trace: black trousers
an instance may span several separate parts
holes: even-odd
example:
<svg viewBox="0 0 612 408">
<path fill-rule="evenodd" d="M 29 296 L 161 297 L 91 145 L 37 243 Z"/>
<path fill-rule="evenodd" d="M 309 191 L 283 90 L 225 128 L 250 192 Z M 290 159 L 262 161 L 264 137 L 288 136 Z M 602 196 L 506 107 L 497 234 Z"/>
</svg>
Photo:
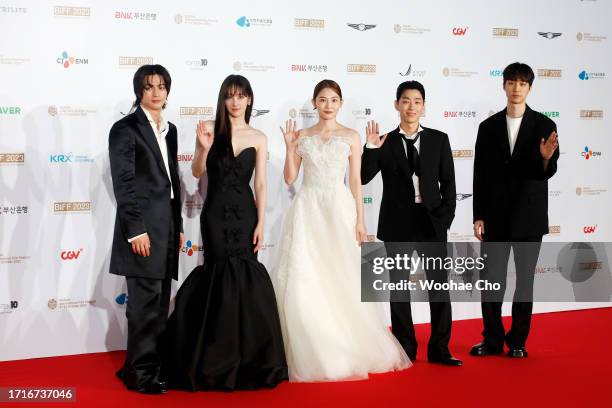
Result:
<svg viewBox="0 0 612 408">
<path fill-rule="evenodd" d="M 417 204 L 414 209 L 410 211 L 411 223 L 411 229 L 406 232 L 406 243 L 385 243 L 388 258 L 397 255 L 407 253 L 410 257 L 415 249 L 418 255 L 423 255 L 427 257 L 446 257 L 447 251 L 447 237 L 437 236 L 425 208 L 422 204 Z M 428 358 L 445 358 L 451 356 L 448 347 L 451 335 L 452 314 L 449 294 L 447 290 L 432 290 L 428 292 L 431 320 L 431 333 L 428 345 Z M 409 291 L 404 291 L 399 298 L 392 295 L 390 304 L 392 327 L 392 331 L 408 355 L 412 359 L 416 358 L 418 345 L 415 336 Z M 448 278 L 447 270 L 441 269 L 430 269 L 425 271 L 427 280 L 443 283 L 447 282 Z M 403 279 L 409 279 L 408 274 L 391 271 L 389 279 L 393 282 L 398 282 Z"/>
<path fill-rule="evenodd" d="M 490 282 L 500 284 L 501 290 L 494 293 L 482 292 L 483 337 L 486 345 L 493 349 L 502 350 L 505 342 L 509 348 L 517 348 L 524 347 L 530 330 L 533 305 L 533 291 L 535 271 L 542 241 L 542 236 L 519 238 L 495 237 L 495 239 L 488 237 L 482 245 L 482 252 L 487 254 L 485 268 L 481 274 L 481 279 L 486 279 Z M 516 288 L 513 296 L 511 329 L 506 334 L 502 321 L 502 306 L 503 298 L 506 288 L 507 271 L 510 249 L 512 249 L 516 268 Z"/>
<path fill-rule="evenodd" d="M 127 348 L 124 366 L 117 373 L 129 389 L 140 389 L 151 382 L 163 380 L 161 369 L 162 352 L 161 347 L 162 337 L 168 317 L 172 278 L 170 272 L 178 254 L 175 242 L 175 226 L 171 225 L 168 240 L 167 264 L 159 267 L 165 267 L 166 275 L 165 279 L 155 279 L 136 277 L 126 277 L 128 293 L 128 298 L 126 312 L 128 331 Z"/>
</svg>

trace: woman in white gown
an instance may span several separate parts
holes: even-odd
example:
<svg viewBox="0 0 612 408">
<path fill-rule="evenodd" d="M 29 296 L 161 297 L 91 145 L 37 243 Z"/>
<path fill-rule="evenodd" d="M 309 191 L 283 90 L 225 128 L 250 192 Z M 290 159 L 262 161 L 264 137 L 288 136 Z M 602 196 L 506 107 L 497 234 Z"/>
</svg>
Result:
<svg viewBox="0 0 612 408">
<path fill-rule="evenodd" d="M 296 180 L 302 162 L 304 169 L 303 184 L 286 213 L 280 242 L 278 266 L 273 278 L 284 339 L 290 381 L 329 381 L 363 379 L 368 377 L 368 373 L 379 373 L 407 368 L 411 365 L 410 360 L 383 320 L 377 303 L 360 302 L 360 246 L 366 236 L 363 220 L 363 203 L 360 178 L 361 146 L 359 133 L 336 122 L 336 116 L 342 104 L 341 89 L 335 81 L 323 80 L 314 88 L 313 103 L 319 114 L 319 122 L 313 127 L 296 131 L 295 122 L 288 121 L 282 131 L 286 142 L 285 181 L 290 185 Z M 343 181 L 348 168 L 350 190 Z"/>
</svg>

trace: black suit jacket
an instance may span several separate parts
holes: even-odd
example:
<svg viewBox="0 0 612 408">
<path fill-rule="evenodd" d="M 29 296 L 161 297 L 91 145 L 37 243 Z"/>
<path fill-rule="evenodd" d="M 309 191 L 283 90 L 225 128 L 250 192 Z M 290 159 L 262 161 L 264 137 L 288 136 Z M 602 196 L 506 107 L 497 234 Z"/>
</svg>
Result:
<svg viewBox="0 0 612 408">
<path fill-rule="evenodd" d="M 545 171 L 540 151 L 540 142 L 542 138 L 547 139 L 552 131 L 556 129 L 556 125 L 551 119 L 533 110 L 527 106 L 519 130 L 514 149 L 511 155 L 506 120 L 506 108 L 480 123 L 475 149 L 473 188 L 473 220 L 484 220 L 485 240 L 502 240 L 540 236 L 548 233 L 548 179 L 556 173 L 559 148 L 554 153 Z"/>
<path fill-rule="evenodd" d="M 387 139 L 381 148 L 374 149 L 365 147 L 362 159 L 361 173 L 362 183 L 367 185 L 381 170 L 383 185 L 383 192 L 381 201 L 377 236 L 381 241 L 396 242 L 406 241 L 406 233 L 411 227 L 406 210 L 414 204 L 414 190 L 412 176 L 414 172 L 406 156 L 401 135 L 398 128 L 388 134 Z M 438 237 L 445 237 L 454 217 L 456 205 L 456 190 L 453 158 L 448 137 L 444 132 L 424 127 L 420 137 L 420 171 L 419 186 L 421 198 Z"/>
<path fill-rule="evenodd" d="M 170 226 L 175 223 L 175 247 L 178 252 L 179 234 L 182 230 L 182 223 L 180 199 L 180 184 L 177 161 L 177 128 L 170 123 L 166 138 L 171 184 L 166 171 L 161 152 L 153 130 L 142 108 L 138 107 L 135 112 L 124 117 L 112 126 L 109 137 L 109 147 L 110 167 L 117 207 L 110 267 L 110 273 L 126 276 L 161 279 L 165 277 Z M 151 243 L 151 256 L 142 257 L 133 253 L 128 239 L 146 232 L 149 236 Z M 178 255 L 169 272 L 176 280 L 178 273 Z M 170 195 L 172 185 L 175 200 L 171 203 Z"/>
</svg>

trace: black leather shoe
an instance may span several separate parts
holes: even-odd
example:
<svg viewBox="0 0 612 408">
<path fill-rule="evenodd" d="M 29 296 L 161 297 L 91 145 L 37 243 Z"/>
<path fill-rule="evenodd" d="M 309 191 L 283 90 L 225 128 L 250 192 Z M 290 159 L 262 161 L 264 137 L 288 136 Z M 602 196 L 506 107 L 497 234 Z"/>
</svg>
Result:
<svg viewBox="0 0 612 408">
<path fill-rule="evenodd" d="M 146 394 L 164 394 L 168 392 L 168 390 L 167 383 L 163 381 L 154 381 L 150 383 L 141 388 L 137 389 L 138 392 Z"/>
<path fill-rule="evenodd" d="M 164 394 L 168 392 L 168 385 L 167 381 L 163 380 L 160 382 L 161 389 Z"/>
<path fill-rule="evenodd" d="M 524 346 L 519 348 L 512 348 L 507 352 L 508 357 L 515 358 L 524 358 L 528 357 L 528 355 L 527 351 Z"/>
<path fill-rule="evenodd" d="M 447 357 L 441 358 L 428 358 L 428 362 L 430 363 L 439 364 L 447 366 L 462 366 L 462 361 L 458 359 L 451 356 Z"/>
<path fill-rule="evenodd" d="M 474 356 L 478 356 L 497 355 L 503 353 L 503 348 L 498 349 L 496 348 L 494 349 L 487 345 L 483 342 L 482 342 L 473 346 L 470 351 L 470 355 Z"/>
</svg>

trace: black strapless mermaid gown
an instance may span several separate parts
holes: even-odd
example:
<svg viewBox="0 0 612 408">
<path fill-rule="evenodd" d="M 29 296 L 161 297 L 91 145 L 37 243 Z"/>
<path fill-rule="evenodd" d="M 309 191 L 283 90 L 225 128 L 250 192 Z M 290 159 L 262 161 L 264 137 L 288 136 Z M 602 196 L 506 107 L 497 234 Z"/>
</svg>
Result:
<svg viewBox="0 0 612 408">
<path fill-rule="evenodd" d="M 272 388 L 288 378 L 288 373 L 280 324 L 274 290 L 268 273 L 253 251 L 252 236 L 257 223 L 257 213 L 254 198 L 249 184 L 255 165 L 256 150 L 252 147 L 244 150 L 234 159 L 224 158 L 209 154 L 207 161 L 208 190 L 200 220 L 203 239 L 204 265 L 195 267 L 177 292 L 174 311 L 169 319 L 165 338 L 166 358 L 164 370 L 171 388 L 191 390 L 223 390 Z"/>
</svg>

